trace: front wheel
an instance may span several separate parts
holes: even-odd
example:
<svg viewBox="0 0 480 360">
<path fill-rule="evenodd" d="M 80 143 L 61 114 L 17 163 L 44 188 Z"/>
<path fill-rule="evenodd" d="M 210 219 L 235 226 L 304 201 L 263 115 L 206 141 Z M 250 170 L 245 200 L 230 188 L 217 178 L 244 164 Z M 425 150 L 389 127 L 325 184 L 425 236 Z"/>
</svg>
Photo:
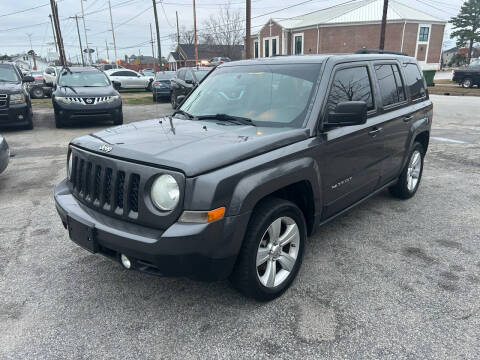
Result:
<svg viewBox="0 0 480 360">
<path fill-rule="evenodd" d="M 292 202 L 276 198 L 269 198 L 262 202 L 253 213 L 233 272 L 230 279 L 234 286 L 245 295 L 261 301 L 273 300 L 287 290 L 295 278 L 301 266 L 306 238 L 306 225 L 302 211 Z"/>
<path fill-rule="evenodd" d="M 466 78 L 462 81 L 461 86 L 464 88 L 471 88 L 473 86 L 473 82 L 471 78 Z"/>
<path fill-rule="evenodd" d="M 54 115 L 55 119 L 55 124 L 56 128 L 60 128 L 64 127 L 64 122 L 62 118 L 59 114 L 55 113 Z"/>
<path fill-rule="evenodd" d="M 398 180 L 397 184 L 389 188 L 391 194 L 398 198 L 405 199 L 413 197 L 418 189 L 423 171 L 424 148 L 419 142 L 415 142 L 413 147 L 410 152 L 408 161 Z"/>
<path fill-rule="evenodd" d="M 122 125 L 123 123 L 123 112 L 121 113 L 117 116 L 113 122 L 114 125 Z"/>
</svg>

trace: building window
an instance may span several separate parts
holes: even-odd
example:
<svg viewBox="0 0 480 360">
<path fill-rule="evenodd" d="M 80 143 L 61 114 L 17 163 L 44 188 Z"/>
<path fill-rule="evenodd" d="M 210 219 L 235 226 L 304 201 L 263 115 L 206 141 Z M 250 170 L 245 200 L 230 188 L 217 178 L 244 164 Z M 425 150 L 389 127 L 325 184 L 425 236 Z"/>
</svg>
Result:
<svg viewBox="0 0 480 360">
<path fill-rule="evenodd" d="M 258 58 L 259 56 L 259 44 L 258 40 L 254 40 L 254 58 Z"/>
<path fill-rule="evenodd" d="M 270 50 L 269 49 L 269 40 L 267 39 L 265 39 L 264 44 L 264 55 L 265 57 L 269 57 Z"/>
<path fill-rule="evenodd" d="M 428 27 L 420 27 L 419 34 L 418 42 L 428 42 L 429 38 L 429 32 L 430 28 Z"/>
<path fill-rule="evenodd" d="M 272 43 L 272 56 L 278 55 L 277 54 L 277 40 L 278 39 L 275 38 L 271 39 Z"/>
<path fill-rule="evenodd" d="M 304 40 L 303 33 L 301 34 L 294 34 L 294 52 L 293 50 L 294 55 L 302 55 L 303 53 L 303 42 Z"/>
</svg>

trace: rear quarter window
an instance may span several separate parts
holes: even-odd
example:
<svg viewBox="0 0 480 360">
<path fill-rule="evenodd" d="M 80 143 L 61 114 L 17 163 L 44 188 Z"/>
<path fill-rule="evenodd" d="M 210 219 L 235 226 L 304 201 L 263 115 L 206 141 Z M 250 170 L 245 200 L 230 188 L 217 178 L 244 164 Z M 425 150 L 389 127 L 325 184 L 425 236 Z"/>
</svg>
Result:
<svg viewBox="0 0 480 360">
<path fill-rule="evenodd" d="M 394 64 L 382 64 L 380 65 L 375 65 L 375 71 L 381 94 L 383 106 L 388 106 L 396 104 L 402 102 L 406 99 L 404 86 L 399 73 L 398 66 Z"/>
<path fill-rule="evenodd" d="M 424 80 L 423 75 L 417 65 L 412 63 L 408 63 L 403 65 L 406 79 L 406 84 L 409 90 L 412 100 L 417 100 L 425 97 L 426 95 L 425 83 Z"/>
</svg>

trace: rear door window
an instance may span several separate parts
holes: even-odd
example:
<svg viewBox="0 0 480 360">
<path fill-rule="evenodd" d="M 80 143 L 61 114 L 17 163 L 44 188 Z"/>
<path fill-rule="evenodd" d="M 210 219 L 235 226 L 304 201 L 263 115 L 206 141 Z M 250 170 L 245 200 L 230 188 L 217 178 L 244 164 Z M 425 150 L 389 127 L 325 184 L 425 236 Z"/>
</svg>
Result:
<svg viewBox="0 0 480 360">
<path fill-rule="evenodd" d="M 382 98 L 382 102 L 384 107 L 396 104 L 402 102 L 406 100 L 404 87 L 399 73 L 398 66 L 393 64 L 382 64 L 380 65 L 375 65 L 375 71 L 380 90 L 380 94 Z"/>
<path fill-rule="evenodd" d="M 414 100 L 420 99 L 426 96 L 426 93 L 424 79 L 417 65 L 412 63 L 404 64 L 404 71 L 406 79 L 406 84 L 409 89 L 410 95 L 413 101 Z"/>
<path fill-rule="evenodd" d="M 341 69 L 336 72 L 331 87 L 327 102 L 327 112 L 329 113 L 334 112 L 338 103 L 350 101 L 366 101 L 368 110 L 374 110 L 374 105 L 371 81 L 367 66 L 357 66 L 355 67 Z"/>
</svg>

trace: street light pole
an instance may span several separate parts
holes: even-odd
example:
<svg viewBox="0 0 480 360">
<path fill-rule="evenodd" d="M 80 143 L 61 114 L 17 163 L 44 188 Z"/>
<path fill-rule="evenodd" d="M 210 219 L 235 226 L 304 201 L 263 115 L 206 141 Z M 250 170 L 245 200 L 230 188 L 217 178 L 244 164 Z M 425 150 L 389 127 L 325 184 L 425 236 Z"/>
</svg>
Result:
<svg viewBox="0 0 480 360">
<path fill-rule="evenodd" d="M 80 54 L 82 62 L 82 66 L 86 67 L 85 66 L 85 63 L 83 55 L 83 48 L 82 46 L 80 32 L 78 22 L 78 17 L 76 14 L 74 17 L 70 17 L 70 18 L 74 18 L 76 22 L 77 31 L 79 43 L 80 49 Z"/>
<path fill-rule="evenodd" d="M 67 66 L 66 58 L 63 44 L 63 40 L 60 27 L 58 15 L 58 9 L 57 4 L 54 0 L 50 0 L 51 9 L 54 23 L 55 31 L 56 32 L 58 45 L 59 55 L 60 62 L 63 67 Z"/>
<path fill-rule="evenodd" d="M 52 15 L 51 14 L 47 15 L 49 16 L 52 28 L 52 30 L 55 46 L 56 51 L 58 54 L 58 48 L 57 41 L 56 37 L 55 30 L 52 18 Z"/>
<path fill-rule="evenodd" d="M 380 50 L 384 50 L 385 42 L 386 22 L 387 20 L 388 4 L 388 0 L 384 0 L 383 12 L 382 19 L 381 27 L 380 40 L 379 48 Z"/>
<path fill-rule="evenodd" d="M 245 48 L 245 53 L 246 59 L 250 59 L 251 57 L 251 0 L 246 0 L 246 27 Z"/>
<path fill-rule="evenodd" d="M 160 68 L 161 71 L 162 67 L 163 69 L 162 64 L 161 46 L 160 33 L 158 19 L 156 3 L 156 0 L 152 0 L 153 4 L 154 15 L 156 31 L 157 40 L 158 56 L 158 60 Z"/>
<path fill-rule="evenodd" d="M 84 30 L 85 36 L 86 46 L 88 54 L 89 63 L 91 66 L 92 62 L 91 54 L 88 41 L 87 32 L 86 28 L 84 11 L 83 2 L 85 0 L 80 0 L 82 16 Z"/>
<path fill-rule="evenodd" d="M 198 65 L 198 45 L 197 41 L 196 22 L 196 11 L 195 0 L 193 0 L 193 11 L 194 29 L 194 49 L 195 61 L 195 65 Z"/>
<path fill-rule="evenodd" d="M 111 2 L 112 1 L 108 0 L 110 17 L 111 27 L 113 41 L 114 49 L 115 62 L 117 65 L 117 52 L 115 36 L 113 21 L 111 7 Z"/>
</svg>

